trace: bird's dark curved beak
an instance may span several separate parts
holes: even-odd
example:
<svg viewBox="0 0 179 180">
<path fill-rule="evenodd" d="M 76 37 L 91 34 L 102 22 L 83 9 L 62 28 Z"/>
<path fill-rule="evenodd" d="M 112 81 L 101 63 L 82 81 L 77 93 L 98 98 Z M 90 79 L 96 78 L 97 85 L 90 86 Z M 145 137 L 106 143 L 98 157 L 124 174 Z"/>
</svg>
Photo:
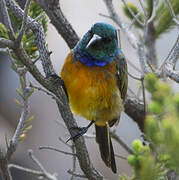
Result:
<svg viewBox="0 0 179 180">
<path fill-rule="evenodd" d="M 89 42 L 86 47 L 87 49 L 95 40 L 99 39 L 101 39 L 103 38 L 98 35 L 96 34 L 95 33 Z"/>
</svg>

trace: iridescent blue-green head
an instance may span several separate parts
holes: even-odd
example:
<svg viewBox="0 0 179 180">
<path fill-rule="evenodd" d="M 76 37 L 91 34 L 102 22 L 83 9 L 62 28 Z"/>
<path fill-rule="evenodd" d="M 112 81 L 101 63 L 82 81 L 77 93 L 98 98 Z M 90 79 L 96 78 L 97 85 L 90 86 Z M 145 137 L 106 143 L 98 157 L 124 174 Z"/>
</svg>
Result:
<svg viewBox="0 0 179 180">
<path fill-rule="evenodd" d="M 82 63 L 88 66 L 104 66 L 108 63 L 112 62 L 114 59 L 116 55 L 120 50 L 118 46 L 117 30 L 111 25 L 104 23 L 95 23 L 91 28 L 83 37 L 75 47 L 73 53 L 73 57 L 78 60 Z"/>
</svg>

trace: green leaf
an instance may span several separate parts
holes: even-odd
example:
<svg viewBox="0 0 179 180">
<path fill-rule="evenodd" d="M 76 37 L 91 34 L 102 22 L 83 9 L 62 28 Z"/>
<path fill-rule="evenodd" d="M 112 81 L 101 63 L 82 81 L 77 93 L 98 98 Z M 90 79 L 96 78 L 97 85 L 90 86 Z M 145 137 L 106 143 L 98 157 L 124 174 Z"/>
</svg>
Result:
<svg viewBox="0 0 179 180">
<path fill-rule="evenodd" d="M 19 107 L 23 107 L 23 105 L 15 98 L 14 97 L 14 101 Z"/>
<path fill-rule="evenodd" d="M 21 141 L 22 141 L 26 138 L 26 134 L 21 134 L 18 140 Z"/>
<path fill-rule="evenodd" d="M 9 39 L 8 36 L 7 31 L 5 27 L 1 22 L 0 24 L 0 37 L 3 38 Z"/>
<path fill-rule="evenodd" d="M 153 1 L 151 0 L 145 0 L 147 5 L 146 9 L 148 16 L 148 18 L 151 17 L 153 9 Z"/>
<path fill-rule="evenodd" d="M 23 130 L 23 134 L 25 134 L 30 130 L 32 129 L 32 125 L 30 125 Z"/>
<path fill-rule="evenodd" d="M 37 53 L 38 49 L 35 41 L 35 37 L 33 33 L 30 29 L 27 29 L 22 39 L 24 49 L 25 49 L 27 54 L 32 58 L 37 58 L 38 54 Z M 34 19 L 41 15 L 43 12 L 42 8 L 33 0 L 31 3 L 30 10 L 28 15 Z M 23 21 L 15 17 L 11 11 L 9 11 L 9 14 L 12 22 L 16 27 L 17 31 L 17 35 L 20 30 L 22 22 Z M 45 34 L 46 36 L 47 28 L 47 19 L 45 14 L 40 20 L 44 29 Z M 13 59 L 14 57 L 19 64 L 18 59 L 13 53 Z"/>
<path fill-rule="evenodd" d="M 124 13 L 129 19 L 133 20 L 134 17 L 132 15 L 128 9 L 124 4 L 122 7 Z M 135 15 L 137 15 L 139 12 L 136 6 L 132 3 L 128 3 L 128 5 Z M 142 26 L 137 22 L 136 21 L 134 25 L 138 28 L 142 28 Z M 138 16 L 138 18 L 141 22 L 143 19 L 143 14 L 139 13 L 141 14 Z"/>
<path fill-rule="evenodd" d="M 156 27 L 156 38 L 159 38 L 162 34 L 166 33 L 172 29 L 172 28 L 176 27 L 176 25 L 173 20 L 173 18 L 170 11 L 168 6 L 165 3 L 165 7 L 163 4 L 161 8 L 163 9 L 158 20 Z M 179 13 L 179 2 L 178 0 L 174 0 L 172 1 L 170 0 L 172 6 L 174 11 L 176 15 L 176 17 Z"/>
<path fill-rule="evenodd" d="M 33 114 L 30 118 L 25 121 L 24 125 L 26 125 L 30 123 L 34 118 Z"/>
<path fill-rule="evenodd" d="M 157 86 L 156 88 L 158 80 L 158 79 L 155 74 L 151 73 L 148 73 L 145 78 L 146 89 L 151 93 L 153 93 L 157 91 Z"/>
<path fill-rule="evenodd" d="M 16 91 L 23 100 L 24 100 L 24 97 L 21 91 L 17 88 L 16 87 Z"/>
</svg>

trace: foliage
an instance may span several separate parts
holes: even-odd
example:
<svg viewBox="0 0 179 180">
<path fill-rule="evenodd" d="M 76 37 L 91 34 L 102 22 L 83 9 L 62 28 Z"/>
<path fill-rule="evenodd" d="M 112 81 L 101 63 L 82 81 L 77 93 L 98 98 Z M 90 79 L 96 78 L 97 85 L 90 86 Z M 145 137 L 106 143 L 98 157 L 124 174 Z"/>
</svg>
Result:
<svg viewBox="0 0 179 180">
<path fill-rule="evenodd" d="M 7 31 L 5 27 L 1 22 L 0 25 L 0 37 L 8 39 L 8 36 Z"/>
<path fill-rule="evenodd" d="M 27 28 L 24 35 L 23 36 L 22 40 L 23 46 L 29 56 L 33 59 L 33 58 L 37 58 L 37 54 L 38 50 L 36 46 L 35 38 L 33 33 L 27 26 Z M 35 19 L 40 16 L 42 15 L 43 11 L 37 3 L 34 2 L 36 1 L 32 1 L 31 4 L 28 15 L 32 18 Z M 12 25 L 17 37 L 20 31 L 22 23 L 22 20 L 18 19 L 17 17 L 13 15 L 11 11 L 8 11 L 8 13 L 10 17 Z M 23 126 L 22 131 L 20 135 L 19 140 L 20 141 L 24 140 L 28 131 L 32 128 L 31 122 L 34 118 L 33 114 L 32 116 L 28 117 Z M 24 91 L 21 86 L 21 90 L 17 88 L 16 87 L 16 92 L 17 92 L 22 102 L 22 103 L 17 99 L 15 97 L 14 101 L 20 108 L 24 108 L 24 106 L 23 102 L 25 99 L 23 92 Z M 18 68 L 23 67 L 25 66 L 18 60 L 13 52 L 13 50 L 11 53 L 15 61 L 16 62 L 11 64 L 11 68 L 17 73 L 18 73 Z M 20 75 L 20 80 L 23 87 L 26 87 L 26 89 L 27 97 L 29 97 L 33 94 L 34 90 L 34 88 L 27 87 L 26 86 L 26 82 L 25 77 Z M 9 39 L 7 31 L 5 27 L 1 22 L 0 25 L 0 37 L 3 38 Z M 45 14 L 40 20 L 43 26 L 44 30 L 45 34 L 47 30 L 47 20 Z"/>
<path fill-rule="evenodd" d="M 132 145 L 132 148 L 134 153 L 128 157 L 128 163 L 132 166 L 134 173 L 132 178 L 124 176 L 119 177 L 122 180 L 126 180 L 130 179 L 135 180 L 139 179 L 142 180 L 167 180 L 166 173 L 167 175 L 168 170 L 173 170 L 179 174 L 179 154 L 178 156 L 179 143 L 179 93 L 173 94 L 170 86 L 160 80 L 153 74 L 148 74 L 146 77 L 146 86 L 147 90 L 151 93 L 152 97 L 152 101 L 148 106 L 148 114 L 146 118 L 146 125 L 145 129 L 146 133 L 146 138 L 150 145 L 143 145 L 140 140 L 135 140 Z"/>
<path fill-rule="evenodd" d="M 134 4 L 130 3 L 128 3 L 129 8 L 130 8 L 135 15 L 139 15 L 137 16 L 140 21 L 144 20 L 143 19 L 143 15 L 140 13 L 139 12 L 137 8 Z M 133 18 L 132 14 L 131 14 L 126 6 L 123 6 L 123 10 L 126 16 L 130 18 L 130 19 L 134 19 Z M 137 22 L 135 22 L 135 26 L 138 28 L 142 28 L 142 26 Z"/>
<path fill-rule="evenodd" d="M 174 26 L 175 28 L 175 24 L 173 20 L 169 9 L 167 5 L 166 7 L 166 3 L 165 5 L 161 5 L 161 14 L 157 16 L 156 21 L 157 25 L 156 26 L 156 38 L 172 29 Z M 173 0 L 175 1 L 171 1 L 172 6 L 175 13 L 177 16 L 179 13 L 179 1 L 177 0 Z M 163 1 L 162 3 L 164 3 Z"/>
<path fill-rule="evenodd" d="M 157 5 L 156 10 L 156 15 L 153 22 L 152 22 L 154 26 L 155 32 L 155 37 L 156 39 L 160 37 L 163 34 L 169 31 L 173 28 L 175 27 L 175 26 L 174 22 L 172 18 L 173 18 L 169 9 L 169 8 L 165 2 L 165 1 L 160 0 Z M 139 14 L 138 19 L 143 22 L 145 21 L 144 17 L 145 17 L 143 12 L 140 12 L 136 6 L 132 3 L 128 3 L 128 7 L 132 10 L 135 15 L 138 14 Z M 153 5 L 153 1 L 149 0 L 145 0 L 145 6 L 146 4 L 145 10 L 147 14 L 147 18 L 150 18 L 152 14 Z M 171 4 L 176 15 L 176 17 L 179 13 L 179 1 L 177 0 L 170 0 Z M 124 4 L 123 9 L 123 11 L 126 16 L 130 19 L 131 19 L 132 21 L 133 17 L 126 6 Z M 140 29 L 143 27 L 137 22 L 135 22 L 135 27 Z"/>
<path fill-rule="evenodd" d="M 35 42 L 35 38 L 32 31 L 31 30 L 27 28 L 27 29 L 24 35 L 22 40 L 23 44 L 23 46 L 25 49 L 27 53 L 32 59 L 37 58 L 37 47 Z M 43 11 L 39 5 L 33 0 L 31 3 L 31 4 L 28 16 L 29 14 L 29 16 L 34 19 L 42 15 Z M 16 30 L 16 35 L 17 37 L 20 30 L 21 27 L 22 21 L 15 16 L 13 14 L 11 11 L 8 11 L 10 17 L 14 30 Z M 1 22 L 0 25 L 0 37 L 4 37 L 4 38 L 8 39 L 8 35 L 6 30 L 3 24 Z M 47 19 L 45 15 L 44 15 L 41 20 L 44 30 L 45 34 L 47 31 Z M 16 63 L 19 65 L 22 65 L 20 61 L 18 61 L 18 60 L 14 54 L 12 53 L 14 59 L 16 59 Z"/>
</svg>

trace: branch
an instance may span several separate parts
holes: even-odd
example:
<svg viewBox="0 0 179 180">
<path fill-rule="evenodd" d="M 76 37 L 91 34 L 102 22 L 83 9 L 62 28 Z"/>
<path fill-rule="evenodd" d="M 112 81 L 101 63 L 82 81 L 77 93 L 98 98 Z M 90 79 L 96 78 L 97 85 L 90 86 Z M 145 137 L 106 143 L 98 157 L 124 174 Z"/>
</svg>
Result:
<svg viewBox="0 0 179 180">
<path fill-rule="evenodd" d="M 49 75 L 54 73 L 53 67 L 51 61 L 50 62 L 49 52 L 47 48 L 47 44 L 46 44 L 44 31 L 42 25 L 40 24 L 36 21 L 30 17 L 28 15 L 27 20 L 27 27 L 29 27 L 33 32 L 35 36 L 35 40 L 40 54 L 43 68 L 44 71 L 46 76 L 50 76 Z M 6 1 L 6 5 L 15 16 L 20 19 L 23 20 L 24 15 L 24 11 L 15 3 L 11 0 L 4 0 Z"/>
<path fill-rule="evenodd" d="M 178 37 L 172 49 L 168 59 L 167 61 L 171 63 L 175 66 L 177 61 L 179 58 L 179 34 Z"/>
<path fill-rule="evenodd" d="M 111 137 L 117 141 L 129 154 L 133 154 L 133 151 L 126 145 L 127 144 L 123 142 L 120 138 L 114 131 L 110 131 L 110 133 Z"/>
<path fill-rule="evenodd" d="M 138 53 L 140 65 L 143 73 L 142 72 L 143 77 L 146 73 L 150 72 L 149 66 L 148 66 L 146 58 L 145 50 L 144 46 L 144 42 L 140 43 L 138 43 Z"/>
<path fill-rule="evenodd" d="M 172 16 L 173 16 L 173 20 L 176 24 L 179 28 L 179 21 L 178 21 L 174 11 L 171 4 L 169 0 L 165 0 L 165 1 L 169 8 Z"/>
<path fill-rule="evenodd" d="M 22 40 L 22 38 L 26 29 L 27 22 L 27 18 L 28 14 L 31 1 L 32 0 L 27 0 L 26 5 L 25 3 L 25 7 L 23 19 L 21 27 L 20 32 L 15 42 L 16 42 L 18 46 L 19 46 Z"/>
<path fill-rule="evenodd" d="M 35 176 L 47 178 L 46 176 L 42 171 L 38 171 L 27 168 L 17 165 L 13 164 L 9 164 L 8 167 L 9 169 L 14 168 L 29 174 L 31 175 L 35 175 Z"/>
<path fill-rule="evenodd" d="M 50 20 L 50 21 L 54 26 L 70 48 L 71 49 L 73 49 L 75 45 L 76 45 L 79 40 L 79 38 L 75 31 L 72 27 L 71 25 L 66 18 L 61 10 L 61 8 L 59 4 L 59 1 L 40 0 L 36 0 L 36 1 L 46 13 L 48 16 Z"/>
<path fill-rule="evenodd" d="M 28 110 L 28 106 L 29 90 L 26 85 L 26 72 L 27 72 L 25 68 L 18 68 L 11 58 L 10 52 L 8 51 L 12 64 L 19 77 L 20 81 L 21 87 L 22 92 L 19 91 L 19 95 L 20 95 L 23 101 L 22 111 L 21 116 L 19 121 L 15 132 L 11 140 L 10 139 L 10 143 L 9 147 L 7 144 L 7 151 L 4 155 L 1 150 L 0 148 L 0 157 L 1 155 L 0 162 L 0 171 L 2 171 L 2 176 L 5 180 L 9 180 L 12 179 L 12 178 L 8 169 L 8 164 L 11 158 L 11 157 L 16 150 L 19 140 L 20 136 L 22 133 L 24 126 L 25 121 L 27 120 Z M 9 175 L 6 174 L 8 173 Z"/>
<path fill-rule="evenodd" d="M 152 9 L 152 14 L 150 18 L 147 20 L 147 24 L 151 23 L 154 19 L 156 15 L 156 12 L 157 0 L 153 0 L 152 5 L 153 3 L 153 9 L 152 7 L 153 11 Z"/>
<path fill-rule="evenodd" d="M 76 156 L 76 154 L 74 153 L 72 153 L 60 150 L 56 148 L 48 146 L 40 146 L 39 149 L 41 150 L 45 150 L 43 149 L 47 150 L 47 149 L 51 150 L 62 153 L 67 155 Z"/>
<path fill-rule="evenodd" d="M 103 0 L 106 5 L 108 11 L 111 19 L 117 24 L 126 35 L 128 39 L 132 46 L 132 48 L 133 46 L 136 50 L 137 48 L 138 41 L 136 37 L 129 29 L 121 20 L 117 13 L 116 12 L 112 3 L 112 0 Z"/>
<path fill-rule="evenodd" d="M 161 72 L 160 70 L 160 75 L 161 77 L 163 73 L 164 75 L 165 76 L 171 77 L 170 78 L 178 83 L 179 83 L 179 71 L 175 71 L 174 69 L 177 61 L 179 58 L 179 34 L 178 37 L 176 41 L 167 58 L 164 62 L 160 68 Z"/>
<path fill-rule="evenodd" d="M 11 40 L 15 40 L 15 35 L 11 24 L 10 17 L 9 17 L 5 3 L 5 0 L 0 0 L 0 10 L 2 14 L 4 24 L 7 30 L 7 32 L 9 36 L 9 37 Z"/>
<path fill-rule="evenodd" d="M 3 38 L 0 38 L 0 48 L 7 48 L 5 47 L 13 48 L 14 46 L 14 45 L 13 41 Z"/>
<path fill-rule="evenodd" d="M 31 150 L 29 150 L 29 155 L 33 162 L 35 162 L 35 164 L 39 167 L 41 171 L 38 171 L 27 168 L 25 168 L 21 166 L 13 164 L 9 164 L 8 166 L 9 170 L 11 168 L 15 168 L 24 172 L 28 173 L 32 175 L 38 176 L 40 180 L 41 177 L 43 177 L 49 180 L 57 180 L 56 174 L 51 174 L 46 171 L 42 165 L 33 154 L 33 151 Z"/>
<path fill-rule="evenodd" d="M 48 78 L 44 78 L 42 74 L 39 71 L 26 53 L 23 47 L 13 47 L 14 52 L 18 59 L 26 66 L 28 70 L 40 84 L 55 95 L 56 95 L 58 100 L 56 100 L 59 110 L 64 121 L 67 127 L 72 136 L 74 132 L 70 132 L 70 128 L 74 126 L 77 126 L 75 119 L 74 119 L 72 114 L 66 97 L 61 87 L 61 84 L 58 82 L 53 78 L 48 76 L 48 75 L 53 73 L 54 71 L 50 61 L 46 44 L 44 37 L 44 33 L 42 27 L 33 19 L 28 16 L 27 19 L 27 25 L 33 32 L 36 38 L 36 42 L 38 46 L 39 52 L 41 56 L 42 63 L 44 71 L 47 77 Z M 86 176 L 90 179 L 103 179 L 103 176 L 100 175 L 98 171 L 96 171 L 91 162 L 89 156 L 85 143 L 84 139 L 85 138 L 81 137 L 75 141 L 74 142 L 76 148 L 76 152 L 79 162 L 81 168 Z M 21 19 L 22 20 L 24 15 L 24 11 L 16 4 L 11 0 L 6 0 L 6 4 L 15 16 Z"/>
<path fill-rule="evenodd" d="M 128 10 L 135 20 L 137 22 L 143 27 L 144 27 L 144 23 L 140 21 L 138 17 L 136 17 L 138 16 L 134 14 L 134 13 L 128 5 L 126 1 L 127 0 L 122 0 L 122 1 L 127 8 Z"/>
<path fill-rule="evenodd" d="M 138 125 L 141 131 L 143 132 L 144 130 L 145 117 L 144 104 L 143 104 L 136 99 L 127 97 L 125 101 L 124 108 L 125 106 L 125 113 L 131 117 Z"/>
<path fill-rule="evenodd" d="M 179 71 L 177 71 L 173 70 L 173 63 L 172 65 L 169 61 L 166 65 L 165 63 L 164 70 L 165 72 L 168 77 L 170 77 L 170 78 L 178 83 L 179 83 Z"/>
<path fill-rule="evenodd" d="M 87 178 L 85 175 L 77 174 L 70 170 L 68 170 L 68 173 L 75 177 L 81 178 L 85 179 L 83 178 Z"/>
<path fill-rule="evenodd" d="M 0 147 L 0 174 L 3 180 L 12 180 L 12 178 L 8 168 L 8 162 L 9 164 L 6 154 L 3 153 Z"/>
<path fill-rule="evenodd" d="M 28 100 L 29 90 L 25 87 L 26 88 L 22 90 L 22 94 L 24 98 L 23 103 L 23 108 L 20 119 L 15 132 L 10 142 L 10 145 L 7 152 L 8 158 L 9 160 L 11 156 L 16 150 L 16 148 L 18 144 L 20 136 L 22 133 L 22 129 L 23 131 L 24 124 L 27 119 L 28 115 Z M 22 78 L 21 76 L 20 78 Z"/>
</svg>

